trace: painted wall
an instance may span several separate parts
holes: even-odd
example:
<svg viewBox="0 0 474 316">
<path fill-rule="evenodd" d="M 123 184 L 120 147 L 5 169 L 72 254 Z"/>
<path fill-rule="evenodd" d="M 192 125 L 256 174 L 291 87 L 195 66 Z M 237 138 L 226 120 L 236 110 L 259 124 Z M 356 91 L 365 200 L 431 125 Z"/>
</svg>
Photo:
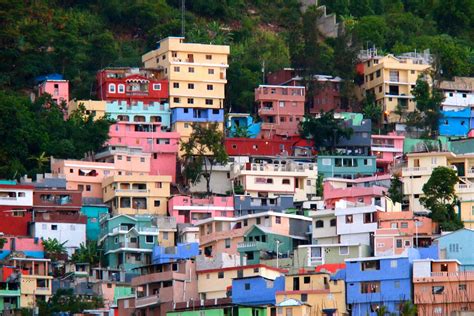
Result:
<svg viewBox="0 0 474 316">
<path fill-rule="evenodd" d="M 460 269 L 467 270 L 474 270 L 474 259 L 472 255 L 474 252 L 474 244 L 472 241 L 474 238 L 474 231 L 466 229 L 462 229 L 437 238 L 434 242 L 438 245 L 441 260 L 442 259 L 456 259 L 460 261 L 461 265 Z"/>
<path fill-rule="evenodd" d="M 86 240 L 97 241 L 100 233 L 100 225 L 99 220 L 103 215 L 108 213 L 108 207 L 104 205 L 105 206 L 95 205 L 83 205 L 81 209 L 81 213 L 87 216 L 86 233 Z"/>
<path fill-rule="evenodd" d="M 285 276 L 280 276 L 274 280 L 270 280 L 260 277 L 237 279 L 232 280 L 232 304 L 253 305 L 260 305 L 275 304 L 275 295 L 277 291 L 283 291 L 285 287 Z"/>
<path fill-rule="evenodd" d="M 86 224 L 73 223 L 53 222 L 36 222 L 31 225 L 31 233 L 33 237 L 45 239 L 51 238 L 52 239 L 57 239 L 61 243 L 65 243 L 65 247 L 70 257 L 75 251 L 75 249 L 79 248 L 80 244 L 86 242 Z"/>
</svg>

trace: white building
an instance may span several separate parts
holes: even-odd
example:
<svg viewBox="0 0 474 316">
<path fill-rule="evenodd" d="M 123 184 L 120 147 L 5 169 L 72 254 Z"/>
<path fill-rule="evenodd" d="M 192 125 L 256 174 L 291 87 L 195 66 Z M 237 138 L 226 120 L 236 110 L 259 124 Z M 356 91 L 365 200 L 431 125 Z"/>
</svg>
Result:
<svg viewBox="0 0 474 316">
<path fill-rule="evenodd" d="M 442 104 L 442 109 L 446 111 L 455 111 L 463 109 L 474 105 L 474 78 L 466 77 L 454 77 L 454 81 L 442 81 L 440 84 L 440 89 L 444 92 L 445 99 Z"/>
<path fill-rule="evenodd" d="M 87 217 L 79 214 L 70 215 L 54 213 L 36 213 L 34 219 L 30 226 L 31 235 L 36 238 L 49 239 L 57 239 L 61 243 L 65 243 L 65 247 L 69 256 L 71 256 L 82 243 L 86 244 L 86 229 Z"/>
<path fill-rule="evenodd" d="M 0 184 L 0 206 L 11 206 L 32 207 L 33 205 L 33 193 L 34 187 L 27 185 L 17 185 L 13 183 L 11 184 Z"/>
</svg>

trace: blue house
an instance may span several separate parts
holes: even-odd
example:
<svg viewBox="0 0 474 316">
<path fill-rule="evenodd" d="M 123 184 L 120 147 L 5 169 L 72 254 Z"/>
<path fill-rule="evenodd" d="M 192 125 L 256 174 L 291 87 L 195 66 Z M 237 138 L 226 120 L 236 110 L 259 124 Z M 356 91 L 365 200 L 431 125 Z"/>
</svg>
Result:
<svg viewBox="0 0 474 316">
<path fill-rule="evenodd" d="M 400 304 L 406 301 L 412 300 L 411 272 L 412 268 L 412 261 L 420 256 L 415 255 L 412 257 L 378 257 L 351 259 L 346 259 L 346 300 L 351 309 L 353 315 L 376 315 L 377 311 L 382 305 L 386 307 L 388 312 L 398 314 Z"/>
<path fill-rule="evenodd" d="M 121 120 L 133 122 L 148 122 L 146 123 L 160 122 L 163 128 L 170 128 L 171 113 L 168 102 L 150 102 L 150 104 L 145 104 L 141 101 L 136 102 L 136 104 L 132 104 L 126 101 L 115 101 L 106 103 L 106 112 L 110 118 L 117 120 L 120 115 Z"/>
<path fill-rule="evenodd" d="M 87 217 L 86 232 L 86 239 L 89 241 L 97 241 L 99 237 L 100 233 L 100 218 L 106 214 L 108 214 L 108 207 L 105 205 L 83 205 L 81 208 L 81 213 Z"/>
<path fill-rule="evenodd" d="M 156 245 L 154 246 L 152 256 L 152 264 L 159 264 L 168 263 L 179 260 L 183 260 L 193 258 L 199 255 L 199 243 L 195 242 L 191 243 L 179 244 L 175 247 L 164 247 Z"/>
<path fill-rule="evenodd" d="M 471 120 L 471 108 L 466 108 L 459 111 L 441 111 L 442 116 L 439 121 L 439 134 L 442 136 L 466 136 L 470 130 Z"/>
<path fill-rule="evenodd" d="M 353 179 L 359 176 L 371 176 L 375 174 L 376 170 L 376 156 L 341 155 L 320 155 L 317 157 L 318 173 L 323 175 L 324 178 L 330 177 L 349 178 Z"/>
<path fill-rule="evenodd" d="M 224 109 L 216 109 L 194 108 L 173 108 L 171 114 L 172 120 L 172 124 L 179 122 L 224 122 Z"/>
<path fill-rule="evenodd" d="M 474 231 L 469 229 L 464 228 L 459 230 L 458 230 L 439 237 L 434 240 L 434 243 L 438 245 L 440 259 L 457 259 L 461 264 L 460 269 L 474 271 Z"/>
<path fill-rule="evenodd" d="M 278 277 L 274 280 L 268 279 L 261 276 L 255 276 L 251 277 L 247 277 L 235 279 L 232 280 L 232 304 L 249 305 L 274 305 L 276 302 L 275 298 L 276 292 L 285 290 L 285 276 Z"/>
<path fill-rule="evenodd" d="M 242 113 L 229 113 L 227 116 L 226 125 L 227 137 L 231 138 L 233 137 L 237 137 L 236 132 L 238 128 L 246 130 L 248 138 L 256 138 L 260 134 L 261 128 L 261 123 L 253 122 L 253 118 L 250 114 Z"/>
</svg>

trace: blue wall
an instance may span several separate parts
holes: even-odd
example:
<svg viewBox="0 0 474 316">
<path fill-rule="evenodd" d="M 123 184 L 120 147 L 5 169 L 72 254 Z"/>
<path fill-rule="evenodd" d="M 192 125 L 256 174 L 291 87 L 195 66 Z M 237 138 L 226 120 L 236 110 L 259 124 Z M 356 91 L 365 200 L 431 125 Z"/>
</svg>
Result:
<svg viewBox="0 0 474 316">
<path fill-rule="evenodd" d="M 442 117 L 439 121 L 439 132 L 441 136 L 466 136 L 469 131 L 470 127 L 471 112 L 470 108 L 466 108 L 466 109 L 458 111 L 441 111 Z"/>
<path fill-rule="evenodd" d="M 474 231 L 466 229 L 462 229 L 437 238 L 435 241 L 438 245 L 439 251 L 446 251 L 446 259 L 455 259 L 459 260 L 461 264 L 461 268 L 465 270 L 474 270 L 474 243 L 472 242 L 474 239 Z"/>
<path fill-rule="evenodd" d="M 44 259 L 44 255 L 45 255 L 43 251 L 34 251 L 20 250 L 17 252 L 21 252 L 23 253 L 28 257 L 39 259 Z M 12 251 L 10 250 L 0 250 L 0 260 L 2 260 L 12 253 Z"/>
<path fill-rule="evenodd" d="M 355 260 L 346 261 L 346 288 L 347 303 L 352 305 L 353 315 L 376 315 L 376 312 L 371 312 L 370 308 L 371 304 L 385 305 L 389 312 L 397 312 L 396 305 L 407 300 L 411 300 L 412 293 L 411 280 L 411 263 L 408 257 L 397 258 L 389 257 L 386 258 L 380 257 L 370 261 L 380 260 L 380 270 L 368 270 L 362 271 L 361 267 L 363 262 L 366 262 L 370 260 Z M 361 282 L 373 282 L 380 281 L 380 291 L 377 293 L 361 293 Z M 392 262 L 396 262 L 396 267 L 392 266 Z"/>
<path fill-rule="evenodd" d="M 253 117 L 249 115 L 245 117 L 232 117 L 232 116 L 227 119 L 226 126 L 227 131 L 228 135 L 227 136 L 231 138 L 235 136 L 237 126 L 241 127 L 246 129 L 248 134 L 249 138 L 256 138 L 260 134 L 261 128 L 261 123 L 257 123 L 253 122 Z"/>
<path fill-rule="evenodd" d="M 182 259 L 189 259 L 195 257 L 199 254 L 199 243 L 187 243 L 185 244 L 179 244 L 175 247 L 168 247 L 154 246 L 153 250 L 152 259 L 153 264 L 158 264 L 167 263 Z"/>
<path fill-rule="evenodd" d="M 171 113 L 168 103 L 152 102 L 145 108 L 143 101 L 138 101 L 136 105 L 127 106 L 130 104 L 125 101 L 115 101 L 111 102 L 106 102 L 106 113 L 113 119 L 117 119 L 118 115 L 129 115 L 129 121 L 133 122 L 135 116 L 145 116 L 145 122 L 151 122 L 151 116 L 161 116 L 161 125 L 168 128 L 170 127 L 170 123 Z"/>
<path fill-rule="evenodd" d="M 352 156 L 348 155 L 330 156 L 324 156 L 322 155 L 317 157 L 318 173 L 323 175 L 325 177 L 340 177 L 345 176 L 349 177 L 354 178 L 358 175 L 373 175 L 376 171 L 376 156 Z M 352 159 L 356 161 L 356 166 L 350 166 L 348 165 L 344 166 L 347 159 Z M 338 164 L 336 166 L 336 160 L 338 160 Z"/>
<path fill-rule="evenodd" d="M 232 304 L 253 305 L 266 305 L 268 304 L 275 305 L 275 295 L 277 291 L 285 291 L 285 277 L 281 276 L 272 281 L 259 276 L 253 277 L 237 279 L 233 279 L 232 284 Z M 267 282 L 273 283 L 273 287 L 267 287 Z M 247 291 L 245 288 L 246 284 L 250 287 Z"/>
<path fill-rule="evenodd" d="M 84 205 L 81 209 L 81 213 L 87 216 L 86 235 L 86 240 L 97 241 L 100 234 L 100 225 L 99 220 L 102 215 L 108 213 L 108 207 L 104 205 L 103 206 L 99 205 Z"/>
<path fill-rule="evenodd" d="M 173 108 L 171 115 L 173 124 L 179 121 L 184 122 L 224 122 L 224 110 L 222 109 L 217 110 L 209 109 L 185 108 Z M 219 113 L 214 113 L 215 110 Z"/>
</svg>

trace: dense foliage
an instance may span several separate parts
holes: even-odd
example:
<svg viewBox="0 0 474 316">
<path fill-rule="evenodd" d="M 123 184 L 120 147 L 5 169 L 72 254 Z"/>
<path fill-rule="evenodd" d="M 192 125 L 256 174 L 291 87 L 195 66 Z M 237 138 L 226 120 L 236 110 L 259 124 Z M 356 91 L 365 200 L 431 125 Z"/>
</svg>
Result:
<svg viewBox="0 0 474 316">
<path fill-rule="evenodd" d="M 39 315 L 53 315 L 57 314 L 61 312 L 68 312 L 72 314 L 80 313 L 85 310 L 96 309 L 104 307 L 103 297 L 97 296 L 93 296 L 89 298 L 79 295 L 75 295 L 73 289 L 58 289 L 54 295 L 50 298 L 48 302 L 42 301 L 38 301 Z"/>
</svg>

